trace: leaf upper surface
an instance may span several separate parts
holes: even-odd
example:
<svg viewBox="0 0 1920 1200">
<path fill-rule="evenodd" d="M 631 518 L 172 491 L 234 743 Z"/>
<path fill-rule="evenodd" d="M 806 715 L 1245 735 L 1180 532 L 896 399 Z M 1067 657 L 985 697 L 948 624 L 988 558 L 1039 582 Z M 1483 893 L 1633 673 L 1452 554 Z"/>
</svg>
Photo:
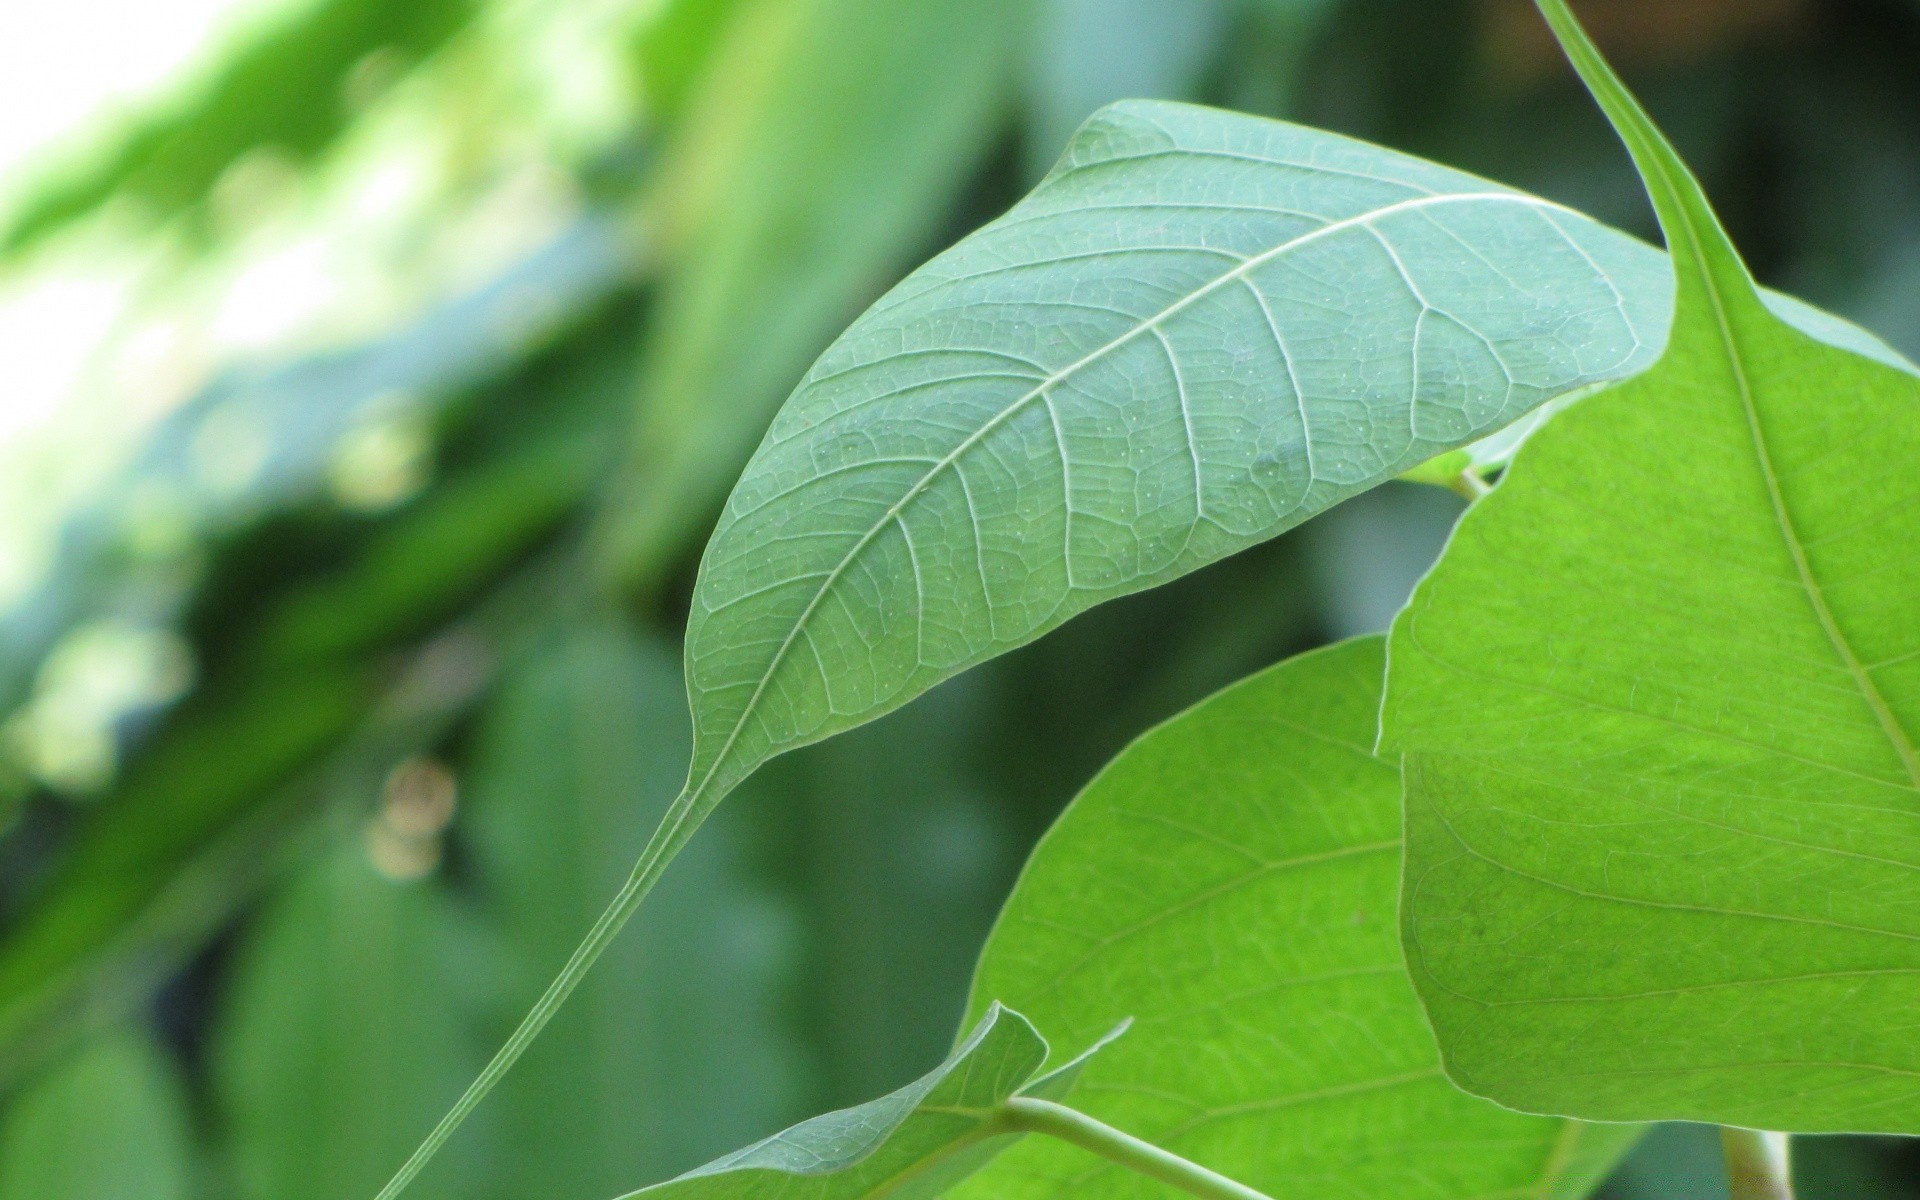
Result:
<svg viewBox="0 0 1920 1200">
<path fill-rule="evenodd" d="M 1657 251 L 1556 205 L 1414 158 L 1281 123 L 1171 103 L 1126 102 L 1101 111 L 1075 138 L 1059 168 L 1020 205 L 913 274 L 851 327 L 802 380 L 737 486 L 705 555 L 689 626 L 688 665 L 697 723 L 690 797 L 710 804 L 766 757 L 875 717 L 958 671 L 1038 636 L 1095 603 L 1163 582 L 1274 534 L 1437 453 L 1487 434 L 1555 396 L 1641 370 L 1655 357 L 1671 299 L 1666 267 Z M 1794 319 L 1856 344 L 1872 341 L 1834 320 L 1796 307 Z"/>
<path fill-rule="evenodd" d="M 1135 1017 L 1135 1029 L 1090 1063 L 1075 1093 L 1075 1107 L 1270 1194 L 1413 1200 L 1582 1196 L 1639 1130 L 1512 1114 L 1450 1086 L 1401 960 L 1393 915 L 1401 841 L 1397 772 L 1372 754 L 1385 642 L 1375 636 L 1304 655 L 1231 687 L 1145 736 L 1117 758 L 1074 802 L 1036 851 L 982 956 L 975 1001 L 1000 994 L 1068 1037 L 1090 1037 L 1122 1014 Z M 952 1194 L 953 1200 L 1163 1197 L 1167 1192 L 1044 1138 L 1011 1149 Z"/>
<path fill-rule="evenodd" d="M 1570 409 L 1524 448 L 1507 479 L 1461 523 L 1450 549 L 1394 627 L 1384 733 L 1403 758 L 1409 820 L 1403 928 L 1410 966 L 1457 1082 L 1514 1107 L 1604 1119 L 1680 1118 L 1794 1131 L 1920 1131 L 1920 777 L 1914 746 L 1920 719 L 1920 387 L 1911 376 L 1805 336 L 1767 311 L 1694 180 L 1557 5 L 1547 6 L 1640 165 L 1680 264 L 1678 312 L 1668 350 L 1653 371 Z"/>
</svg>

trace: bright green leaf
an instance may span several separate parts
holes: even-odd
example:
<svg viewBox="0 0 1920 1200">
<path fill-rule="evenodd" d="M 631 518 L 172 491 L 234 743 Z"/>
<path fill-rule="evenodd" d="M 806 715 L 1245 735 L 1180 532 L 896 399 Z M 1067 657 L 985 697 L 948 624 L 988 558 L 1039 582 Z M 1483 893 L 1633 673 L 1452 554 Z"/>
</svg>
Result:
<svg viewBox="0 0 1920 1200">
<path fill-rule="evenodd" d="M 1582 71 L 1640 165 L 1682 269 L 1670 349 L 1647 375 L 1573 406 L 1526 444 L 1505 481 L 1464 519 L 1448 552 L 1395 626 L 1385 736 L 1405 754 L 1409 844 L 1402 923 L 1410 965 L 1457 1082 L 1515 1107 L 1603 1119 L 1683 1118 L 1776 1129 L 1920 1131 L 1920 906 L 1920 764 L 1913 749 L 1920 708 L 1920 386 L 1910 376 L 1806 336 L 1767 311 L 1692 176 L 1556 4 L 1549 10 Z"/>
<path fill-rule="evenodd" d="M 1374 636 L 1299 657 L 1230 688 L 1142 738 L 1090 784 L 1036 850 L 985 951 L 975 989 L 976 1004 L 1000 994 L 1067 1038 L 1085 1039 L 1130 1014 L 1136 1027 L 1086 1067 L 1074 1103 L 1089 1114 L 1271 1194 L 1393 1199 L 1581 1196 L 1638 1131 L 1512 1114 L 1451 1087 L 1401 961 L 1394 916 L 1400 845 L 1399 785 L 1393 767 L 1370 754 L 1381 687 L 1383 640 Z M 957 1193 L 953 1200 L 1160 1196 L 1165 1193 L 1057 1143 L 1039 1138 L 1017 1147 Z"/>
<path fill-rule="evenodd" d="M 687 803 L 696 816 L 769 756 L 869 720 L 962 669 L 1037 637 L 1097 602 L 1152 586 L 1271 536 L 1378 482 L 1491 431 L 1568 390 L 1633 373 L 1651 362 L 1669 294 L 1663 259 L 1645 246 L 1555 205 L 1409 157 L 1295 126 L 1174 104 L 1129 102 L 1104 110 L 1076 138 L 1058 170 L 1013 211 L 923 267 L 856 322 L 805 377 L 741 479 L 707 550 L 689 623 L 688 662 L 697 733 Z M 1798 309 L 1796 318 L 1841 337 L 1839 323 Z"/>
<path fill-rule="evenodd" d="M 1049 1046 L 1021 1015 L 994 1004 L 946 1061 L 922 1078 L 876 1101 L 814 1118 L 676 1179 L 632 1194 L 672 1200 L 920 1200 L 937 1196 L 1019 1139 L 1002 1122 L 1000 1106 L 1017 1095 L 1054 1100 L 1071 1087 L 1083 1064 L 1102 1044 L 1055 1070 L 1041 1074 Z"/>
<path fill-rule="evenodd" d="M 147 1035 L 124 1028 L 93 1042 L 10 1100 L 0 1131 L 0 1200 L 185 1200 L 191 1193 L 191 1149 L 186 1090 L 177 1067 Z"/>
</svg>

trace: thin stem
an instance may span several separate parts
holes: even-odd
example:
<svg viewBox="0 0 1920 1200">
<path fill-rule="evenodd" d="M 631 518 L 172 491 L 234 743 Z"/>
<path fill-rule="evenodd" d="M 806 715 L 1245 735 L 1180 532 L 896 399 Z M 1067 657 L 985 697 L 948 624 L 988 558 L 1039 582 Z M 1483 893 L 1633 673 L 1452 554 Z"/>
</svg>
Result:
<svg viewBox="0 0 1920 1200">
<path fill-rule="evenodd" d="M 1003 1102 L 1002 1113 L 1008 1129 L 1049 1135 L 1089 1151 L 1137 1173 L 1160 1181 L 1203 1200 L 1272 1200 L 1260 1192 L 1103 1123 L 1070 1107 L 1029 1097 L 1015 1097 Z"/>
<path fill-rule="evenodd" d="M 695 810 L 698 796 L 684 793 L 672 805 L 644 849 L 629 878 L 548 987 L 494 1057 L 374 1199 L 395 1200 L 512 1066 L 565 1002 L 640 905 L 670 861 L 698 827 L 706 812 Z"/>
<path fill-rule="evenodd" d="M 1729 1179 L 1731 1200 L 1794 1200 L 1789 1163 L 1788 1137 L 1785 1133 L 1766 1132 L 1733 1127 L 1722 1127 L 1720 1133 Z"/>
<path fill-rule="evenodd" d="M 1447 486 L 1470 502 L 1474 501 L 1489 493 L 1492 489 L 1476 467 L 1470 464 L 1448 480 Z"/>
</svg>

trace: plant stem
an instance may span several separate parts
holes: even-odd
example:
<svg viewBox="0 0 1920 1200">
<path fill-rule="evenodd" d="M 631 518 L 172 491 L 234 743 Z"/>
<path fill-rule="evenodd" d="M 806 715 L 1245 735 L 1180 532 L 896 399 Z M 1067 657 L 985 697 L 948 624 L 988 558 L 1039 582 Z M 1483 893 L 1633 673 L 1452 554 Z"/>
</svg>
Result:
<svg viewBox="0 0 1920 1200">
<path fill-rule="evenodd" d="M 1729 1179 L 1731 1200 L 1794 1200 L 1789 1165 L 1787 1134 L 1722 1126 L 1720 1133 Z"/>
<path fill-rule="evenodd" d="M 1469 464 L 1449 480 L 1447 486 L 1467 500 L 1471 502 L 1489 493 L 1492 489 L 1474 465 Z"/>
<path fill-rule="evenodd" d="M 1003 1120 L 1013 1130 L 1048 1135 L 1075 1145 L 1147 1177 L 1155 1179 L 1203 1200 L 1272 1200 L 1260 1192 L 1103 1123 L 1070 1107 L 1029 1097 L 1013 1097 L 1002 1104 Z"/>
<path fill-rule="evenodd" d="M 512 1066 L 561 1007 L 647 895 L 667 865 L 697 828 L 712 805 L 700 806 L 700 791 L 689 789 L 674 801 L 646 845 L 631 875 L 546 990 L 489 1063 L 374 1199 L 395 1200 Z"/>
</svg>

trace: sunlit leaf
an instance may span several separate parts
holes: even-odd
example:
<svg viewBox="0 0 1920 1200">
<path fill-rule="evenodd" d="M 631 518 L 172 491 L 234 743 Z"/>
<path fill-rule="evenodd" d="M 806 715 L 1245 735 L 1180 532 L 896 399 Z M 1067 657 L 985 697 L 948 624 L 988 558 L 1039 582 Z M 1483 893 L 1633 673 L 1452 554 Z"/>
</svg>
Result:
<svg viewBox="0 0 1920 1200">
<path fill-rule="evenodd" d="M 667 1182 L 631 1195 L 678 1200 L 930 1200 L 1013 1144 L 1021 1135 L 1008 1132 L 997 1116 L 1003 1102 L 1018 1095 L 1054 1099 L 1071 1087 L 1088 1055 L 1042 1075 L 1049 1047 L 1024 1017 L 994 1004 L 943 1064 L 909 1085 L 867 1104 L 817 1117 Z"/>
<path fill-rule="evenodd" d="M 0 1127 L 0 1200 L 77 1200 L 95 1197 L 114 1200 L 186 1200 L 192 1194 L 191 1147 L 186 1090 L 176 1065 L 144 1034 L 125 1028 L 103 1037 L 60 1064 L 10 1100 Z"/>
<path fill-rule="evenodd" d="M 1401 843 L 1397 772 L 1371 754 L 1383 664 L 1383 640 L 1376 636 L 1297 658 L 1232 687 L 1136 741 L 1075 800 L 1032 857 L 982 957 L 974 1002 L 1000 994 L 1064 1037 L 1084 1039 L 1130 1014 L 1135 1028 L 1089 1064 L 1075 1093 L 1075 1107 L 1270 1194 L 1411 1200 L 1582 1196 L 1638 1130 L 1516 1115 L 1451 1087 L 1400 958 L 1394 910 Z M 1018 1146 L 954 1194 L 954 1198 L 1161 1197 L 1157 1188 L 1047 1140 Z"/>
<path fill-rule="evenodd" d="M 1606 1119 L 1685 1118 L 1774 1129 L 1920 1131 L 1920 907 L 1919 763 L 1914 746 L 1920 711 L 1920 387 L 1911 376 L 1806 336 L 1770 313 L 1686 168 L 1555 2 L 1547 6 L 1570 52 L 1638 162 L 1680 264 L 1677 312 L 1667 353 L 1645 376 L 1572 406 L 1523 448 L 1507 479 L 1472 512 L 1394 630 L 1385 735 L 1405 756 L 1409 842 L 1403 920 L 1407 955 L 1456 1081 L 1514 1107 Z"/>
</svg>

